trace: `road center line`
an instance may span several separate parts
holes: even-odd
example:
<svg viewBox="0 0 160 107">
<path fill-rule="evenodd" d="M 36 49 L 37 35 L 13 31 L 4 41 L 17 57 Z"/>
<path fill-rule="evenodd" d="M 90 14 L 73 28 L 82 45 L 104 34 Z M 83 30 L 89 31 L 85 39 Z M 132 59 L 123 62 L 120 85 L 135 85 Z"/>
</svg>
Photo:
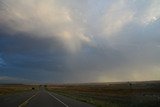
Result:
<svg viewBox="0 0 160 107">
<path fill-rule="evenodd" d="M 69 106 L 59 99 L 53 95 L 49 92 L 47 92 L 48 94 L 61 103 L 66 107 L 70 107 Z"/>
<path fill-rule="evenodd" d="M 39 93 L 38 91 L 37 93 L 32 96 L 22 103 L 17 107 L 25 107 L 29 101 Z"/>
</svg>

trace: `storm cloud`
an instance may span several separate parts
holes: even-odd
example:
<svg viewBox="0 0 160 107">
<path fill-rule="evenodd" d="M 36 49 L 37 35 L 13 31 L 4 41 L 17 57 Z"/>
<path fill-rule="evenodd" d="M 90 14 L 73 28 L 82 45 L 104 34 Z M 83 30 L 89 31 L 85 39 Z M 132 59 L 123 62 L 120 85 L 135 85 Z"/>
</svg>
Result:
<svg viewBox="0 0 160 107">
<path fill-rule="evenodd" d="M 15 81 L 19 81 L 24 80 L 22 82 L 28 81 L 48 83 L 63 82 L 98 82 L 121 81 L 155 80 L 160 79 L 160 56 L 159 58 L 160 50 L 160 1 L 158 0 L 122 0 L 118 1 L 114 0 L 67 0 L 23 0 L 0 0 L 0 78 L 0 82 L 5 76 L 5 80 L 8 78 L 14 78 Z"/>
</svg>

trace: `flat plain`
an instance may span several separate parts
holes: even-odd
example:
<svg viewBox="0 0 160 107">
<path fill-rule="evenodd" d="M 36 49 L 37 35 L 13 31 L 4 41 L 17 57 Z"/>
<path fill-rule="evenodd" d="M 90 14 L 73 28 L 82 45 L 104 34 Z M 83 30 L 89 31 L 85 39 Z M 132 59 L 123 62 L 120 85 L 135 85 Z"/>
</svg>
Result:
<svg viewBox="0 0 160 107">
<path fill-rule="evenodd" d="M 56 94 L 52 92 L 47 91 L 44 85 L 31 85 L 13 84 L 4 84 L 0 86 L 0 94 L 1 92 L 0 99 L 0 107 L 94 107 L 93 105 L 85 103 L 85 102 L 78 101 L 74 99 L 69 98 L 61 95 Z"/>
<path fill-rule="evenodd" d="M 99 83 L 95 83 L 63 84 L 52 84 L 34 85 L 12 84 L 6 84 L 0 85 L 0 107 L 18 107 L 27 101 L 27 102 L 24 107 L 64 107 L 62 106 L 71 107 L 94 107 L 92 106 L 99 107 L 159 107 L 160 105 L 160 81 L 147 81 L 143 82 L 121 82 Z"/>
<path fill-rule="evenodd" d="M 159 107 L 160 105 L 160 81 L 148 81 L 144 82 L 125 82 L 105 83 L 94 83 L 74 84 L 64 84 L 58 85 L 60 84 L 54 85 L 48 85 L 47 88 L 50 91 L 78 100 L 89 103 L 98 107 Z"/>
</svg>

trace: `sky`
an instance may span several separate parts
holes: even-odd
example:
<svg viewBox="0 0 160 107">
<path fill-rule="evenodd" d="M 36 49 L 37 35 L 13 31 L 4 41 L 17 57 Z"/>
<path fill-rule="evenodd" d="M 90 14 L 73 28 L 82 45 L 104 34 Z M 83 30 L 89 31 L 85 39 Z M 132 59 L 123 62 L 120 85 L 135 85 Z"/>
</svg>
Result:
<svg viewBox="0 0 160 107">
<path fill-rule="evenodd" d="M 96 82 L 106 82 L 129 81 L 139 81 L 160 80 L 160 0 L 0 0 L 0 83 L 18 82 L 21 83 L 73 83 Z"/>
</svg>

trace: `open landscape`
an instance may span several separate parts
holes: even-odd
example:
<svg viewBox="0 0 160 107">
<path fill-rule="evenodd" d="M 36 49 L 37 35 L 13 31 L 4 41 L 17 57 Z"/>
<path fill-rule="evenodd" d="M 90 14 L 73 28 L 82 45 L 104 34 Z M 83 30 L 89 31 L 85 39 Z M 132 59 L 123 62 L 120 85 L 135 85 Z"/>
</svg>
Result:
<svg viewBox="0 0 160 107">
<path fill-rule="evenodd" d="M 39 102 L 43 102 L 45 106 L 44 101 L 48 102 L 49 100 L 54 106 L 59 107 L 64 106 L 63 104 L 59 104 L 58 100 L 62 101 L 63 103 L 64 101 L 67 106 L 65 107 L 78 107 L 76 106 L 82 107 L 80 106 L 89 107 L 141 107 L 156 107 L 160 106 L 160 81 L 148 81 L 142 82 L 144 81 L 140 82 L 121 82 L 99 83 L 88 83 L 66 84 L 52 84 L 34 85 L 12 84 L 6 84 L 0 85 L 0 106 L 3 107 L 11 107 L 16 107 L 19 105 L 19 107 L 31 107 L 35 104 L 33 103 L 39 104 L 40 107 L 44 105 Z M 51 99 L 58 98 L 58 99 L 55 104 L 54 101 L 51 101 L 50 100 L 49 95 L 55 96 Z M 45 107 L 51 107 L 50 103 Z M 26 101 L 28 102 L 26 103 L 22 103 Z M 26 105 L 24 106 L 20 106 L 21 105 Z M 89 105 L 85 104 L 88 103 Z"/>
<path fill-rule="evenodd" d="M 39 89 L 38 85 L 30 85 L 16 84 L 1 84 L 0 87 L 0 95 L 15 94 L 13 93 L 24 92 L 34 90 L 38 90 Z"/>
<path fill-rule="evenodd" d="M 160 81 L 150 81 L 146 82 L 129 82 L 109 83 L 102 83 L 82 84 L 74 84 L 48 85 L 47 88 L 50 91 L 69 97 L 85 102 L 95 105 L 97 107 L 156 107 L 160 106 Z"/>
<path fill-rule="evenodd" d="M 46 85 L 32 85 L 14 84 L 2 84 L 4 85 L 0 85 L 0 107 L 94 107 L 93 105 L 85 103 L 86 102 L 81 102 L 77 100 L 60 95 L 52 92 L 47 91 L 46 87 L 48 86 Z"/>
<path fill-rule="evenodd" d="M 0 0 L 0 107 L 160 107 L 160 0 Z"/>
</svg>

